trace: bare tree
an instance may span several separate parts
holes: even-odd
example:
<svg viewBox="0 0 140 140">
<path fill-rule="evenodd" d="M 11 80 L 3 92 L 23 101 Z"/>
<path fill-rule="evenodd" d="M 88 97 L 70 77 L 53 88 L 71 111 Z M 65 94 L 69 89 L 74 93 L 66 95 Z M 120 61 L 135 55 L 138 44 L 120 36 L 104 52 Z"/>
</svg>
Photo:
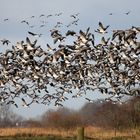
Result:
<svg viewBox="0 0 140 140">
<path fill-rule="evenodd" d="M 16 123 L 20 122 L 24 119 L 22 117 L 16 114 L 12 111 L 12 109 L 11 105 L 4 104 L 0 106 L 0 127 L 13 127 L 11 126 L 15 127 L 16 125 Z"/>
<path fill-rule="evenodd" d="M 9 116 L 11 112 L 10 110 L 10 106 L 8 105 L 3 105 L 1 106 L 0 107 L 0 127 L 4 127 L 8 125 L 9 125 L 10 120 L 10 116 Z"/>
<path fill-rule="evenodd" d="M 97 111 L 101 105 L 102 104 L 97 101 L 96 101 L 92 103 L 86 103 L 79 111 L 80 116 L 81 114 L 82 122 L 86 125 L 95 125 L 96 123 L 96 118 L 98 120 L 95 116 Z"/>
<path fill-rule="evenodd" d="M 135 128 L 140 125 L 140 97 L 134 97 L 130 99 L 126 105 L 126 108 L 128 109 L 126 109 L 129 115 L 129 124 L 132 125 L 130 126 Z"/>
<path fill-rule="evenodd" d="M 48 111 L 43 115 L 41 121 L 42 119 L 42 125 L 44 125 L 46 127 L 64 128 L 66 128 L 67 129 L 76 127 L 82 124 L 81 117 L 79 113 L 75 111 L 65 108 L 62 108 L 55 111 L 51 111 L 53 110 Z"/>
</svg>

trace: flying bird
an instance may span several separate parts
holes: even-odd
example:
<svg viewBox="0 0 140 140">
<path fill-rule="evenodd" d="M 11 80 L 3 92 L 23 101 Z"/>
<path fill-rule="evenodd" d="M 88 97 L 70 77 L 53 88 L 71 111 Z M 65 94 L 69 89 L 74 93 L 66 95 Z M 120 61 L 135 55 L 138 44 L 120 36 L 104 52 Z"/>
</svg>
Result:
<svg viewBox="0 0 140 140">
<path fill-rule="evenodd" d="M 29 34 L 33 36 L 36 36 L 41 37 L 42 34 L 38 34 L 28 31 L 28 35 Z"/>
<path fill-rule="evenodd" d="M 69 16 L 72 17 L 75 19 L 77 17 L 74 15 Z"/>
<path fill-rule="evenodd" d="M 31 16 L 31 18 L 35 18 L 35 16 Z"/>
<path fill-rule="evenodd" d="M 22 20 L 21 23 L 27 23 L 25 24 L 29 25 L 29 22 L 25 20 Z"/>
<path fill-rule="evenodd" d="M 110 39 L 109 37 L 106 41 L 104 37 L 102 37 L 101 41 L 102 45 L 106 45 L 104 46 L 108 45 L 108 43 Z"/>
<path fill-rule="evenodd" d="M 1 41 L 4 46 L 5 44 L 8 45 L 10 43 L 12 43 L 7 39 L 2 39 Z"/>
<path fill-rule="evenodd" d="M 46 16 L 48 17 L 47 18 L 51 17 L 52 16 L 54 15 L 50 14 Z"/>
<path fill-rule="evenodd" d="M 4 21 L 8 21 L 10 19 L 7 18 L 5 19 L 4 20 Z"/>
<path fill-rule="evenodd" d="M 77 33 L 74 31 L 68 30 L 66 34 L 66 36 L 70 36 L 69 35 L 73 36 Z"/>
<path fill-rule="evenodd" d="M 104 34 L 108 32 L 105 30 L 107 30 L 109 26 L 108 24 L 105 28 L 101 22 L 99 22 L 99 29 L 95 30 L 95 32 L 97 32 L 101 34 Z"/>
<path fill-rule="evenodd" d="M 113 13 L 109 13 L 109 15 L 113 15 Z"/>
<path fill-rule="evenodd" d="M 27 103 L 23 97 L 22 99 L 21 99 L 23 103 L 22 106 L 25 107 L 30 107 L 30 106 L 32 102 L 28 104 Z"/>
<path fill-rule="evenodd" d="M 44 17 L 46 15 L 42 14 L 38 17 Z"/>
<path fill-rule="evenodd" d="M 55 16 L 59 16 L 63 14 L 61 11 L 60 13 L 56 14 L 55 15 Z"/>
<path fill-rule="evenodd" d="M 88 98 L 85 98 L 88 102 L 93 103 L 94 101 Z"/>
<path fill-rule="evenodd" d="M 129 15 L 131 11 L 129 11 L 124 14 Z"/>
<path fill-rule="evenodd" d="M 39 35 L 38 34 L 28 31 L 28 33 L 33 36 Z"/>
</svg>

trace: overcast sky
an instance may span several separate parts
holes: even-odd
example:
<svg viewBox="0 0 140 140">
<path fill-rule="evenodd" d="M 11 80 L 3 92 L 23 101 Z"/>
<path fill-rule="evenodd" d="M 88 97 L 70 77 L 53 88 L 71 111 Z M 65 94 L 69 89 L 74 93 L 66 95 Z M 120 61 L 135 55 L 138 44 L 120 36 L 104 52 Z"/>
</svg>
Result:
<svg viewBox="0 0 140 140">
<path fill-rule="evenodd" d="M 66 26 L 72 21 L 72 17 L 70 15 L 79 13 L 78 17 L 79 19 L 78 26 L 73 26 L 69 28 L 77 30 L 81 29 L 85 29 L 89 27 L 94 31 L 98 26 L 98 22 L 101 21 L 106 25 L 110 25 L 109 30 L 120 29 L 124 29 L 131 28 L 131 26 L 140 26 L 140 15 L 139 17 L 140 10 L 139 6 L 140 4 L 140 0 L 132 0 L 134 1 L 128 0 L 0 0 L 0 39 L 6 38 L 10 40 L 14 45 L 18 41 L 24 40 L 29 33 L 26 32 L 31 31 L 43 34 L 41 38 L 39 39 L 39 43 L 43 45 L 51 41 L 49 37 L 49 30 L 54 27 L 57 21 L 64 23 L 61 30 L 67 30 Z M 24 109 L 22 106 L 18 109 L 14 109 L 17 113 L 21 114 L 27 118 L 30 117 L 34 117 L 41 114 L 41 113 L 49 108 L 52 108 L 52 106 L 48 107 L 41 105 L 33 105 L 28 109 Z M 78 109 L 83 105 L 85 100 L 81 98 L 81 99 L 70 100 L 65 103 L 67 107 Z M 31 25 L 29 26 L 35 26 L 34 28 L 30 28 L 25 24 L 21 24 L 21 20 L 28 20 Z M 45 21 L 45 27 L 40 28 L 41 21 Z M 0 46 L 0 52 L 5 51 L 5 46 Z M 55 15 L 62 12 L 62 16 L 56 17 Z M 52 13 L 53 16 L 49 18 L 45 18 Z M 46 17 L 39 17 L 42 13 Z M 95 99 L 100 97 L 96 95 L 94 95 Z M 124 13 L 130 12 L 128 15 Z M 36 16 L 32 19 L 31 16 Z M 6 21 L 3 20 L 8 18 L 8 20 Z M 108 14 L 112 13 L 112 15 Z"/>
</svg>

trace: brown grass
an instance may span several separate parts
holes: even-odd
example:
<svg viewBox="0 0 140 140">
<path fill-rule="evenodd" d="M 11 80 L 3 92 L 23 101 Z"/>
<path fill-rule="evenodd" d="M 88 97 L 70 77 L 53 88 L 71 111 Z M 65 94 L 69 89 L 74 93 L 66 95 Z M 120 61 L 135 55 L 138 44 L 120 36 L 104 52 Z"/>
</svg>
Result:
<svg viewBox="0 0 140 140">
<path fill-rule="evenodd" d="M 139 131 L 137 130 L 132 129 L 128 129 L 121 131 L 116 131 L 116 132 L 115 134 L 115 130 L 105 129 L 91 126 L 87 126 L 89 127 L 86 127 L 85 132 L 86 136 L 93 138 L 105 138 L 120 137 L 135 137 L 138 133 L 139 135 Z"/>
<path fill-rule="evenodd" d="M 25 135 L 29 136 L 27 135 L 36 136 L 51 135 L 61 136 L 65 137 L 69 136 L 73 136 L 75 135 L 75 131 L 73 130 L 69 130 L 67 131 L 63 129 L 46 128 L 0 128 L 0 136 L 18 136 L 16 135 L 21 136 L 25 136 Z"/>
<path fill-rule="evenodd" d="M 49 128 L 0 128 L 0 136 L 37 136 L 52 135 L 66 137 L 71 137 L 76 136 L 76 129 L 69 130 Z M 85 134 L 87 137 L 96 138 L 110 138 L 115 137 L 115 133 L 114 130 L 102 129 L 97 127 L 89 126 L 85 128 Z M 139 133 L 139 131 L 137 130 L 127 130 L 123 131 L 117 131 L 116 136 L 119 137 L 117 136 L 126 137 L 135 137 L 137 133 L 138 135 Z"/>
</svg>

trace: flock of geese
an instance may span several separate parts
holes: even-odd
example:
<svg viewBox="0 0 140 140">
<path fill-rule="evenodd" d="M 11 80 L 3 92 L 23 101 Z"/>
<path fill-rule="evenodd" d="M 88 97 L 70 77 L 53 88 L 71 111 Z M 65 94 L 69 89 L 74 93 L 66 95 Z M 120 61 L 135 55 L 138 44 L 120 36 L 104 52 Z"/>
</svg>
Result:
<svg viewBox="0 0 140 140">
<path fill-rule="evenodd" d="M 75 13 L 68 16 L 67 18 L 69 17 L 70 21 L 67 19 L 66 18 L 65 16 L 65 20 L 66 19 L 67 23 L 63 23 L 60 18 L 61 16 L 63 19 L 63 15 L 65 15 L 61 12 L 59 13 L 52 14 L 44 15 L 46 14 L 41 14 L 38 16 L 33 15 L 27 18 L 22 19 L 18 19 L 18 20 L 14 22 L 17 23 L 15 22 L 22 24 L 24 25 L 22 26 L 28 27 L 33 30 L 34 29 L 41 28 L 39 29 L 43 28 L 44 30 L 44 28 L 49 26 L 49 24 L 52 24 L 53 26 L 53 28 L 67 27 L 67 28 L 72 26 L 74 25 L 78 25 L 79 17 L 80 13 Z M 11 21 L 13 21 L 9 18 L 4 18 L 6 19 L 1 19 L 1 21 L 0 19 L 1 23 L 5 23 L 6 24 Z M 53 23 L 50 21 L 54 21 Z"/>
<path fill-rule="evenodd" d="M 67 100 L 71 97 L 76 98 L 83 96 L 87 96 L 87 92 L 99 92 L 107 96 L 106 100 L 115 102 L 113 103 L 121 102 L 121 100 L 125 95 L 132 96 L 140 96 L 140 43 L 139 41 L 140 27 L 134 27 L 124 30 L 113 30 L 112 34 L 108 39 L 107 37 L 109 25 L 106 26 L 99 22 L 98 28 L 92 33 L 90 28 L 76 32 L 72 30 L 68 30 L 64 35 L 56 28 L 50 30 L 50 35 L 56 47 L 47 43 L 45 50 L 38 44 L 37 39 L 32 40 L 28 37 L 23 41 L 18 42 L 9 49 L 4 52 L 0 53 L 0 104 L 12 104 L 18 107 L 17 100 L 21 100 L 23 106 L 28 107 L 33 103 L 36 103 L 48 105 L 53 102 L 55 106 L 63 106 L 63 102 Z M 101 34 L 101 39 L 98 44 L 95 39 L 95 34 Z M 1 45 L 9 45 L 10 41 L 5 39 L 1 41 Z M 72 38 L 74 41 L 70 44 L 66 44 L 64 40 Z M 77 18 L 78 14 L 70 16 L 75 19 L 73 24 L 77 24 Z M 41 36 L 29 31 L 28 33 L 33 36 Z M 93 100 L 86 97 L 85 99 L 92 103 Z M 28 24 L 25 20 L 21 22 Z M 40 15 L 41 18 L 46 15 Z M 60 12 L 57 16 L 61 16 Z"/>
</svg>

